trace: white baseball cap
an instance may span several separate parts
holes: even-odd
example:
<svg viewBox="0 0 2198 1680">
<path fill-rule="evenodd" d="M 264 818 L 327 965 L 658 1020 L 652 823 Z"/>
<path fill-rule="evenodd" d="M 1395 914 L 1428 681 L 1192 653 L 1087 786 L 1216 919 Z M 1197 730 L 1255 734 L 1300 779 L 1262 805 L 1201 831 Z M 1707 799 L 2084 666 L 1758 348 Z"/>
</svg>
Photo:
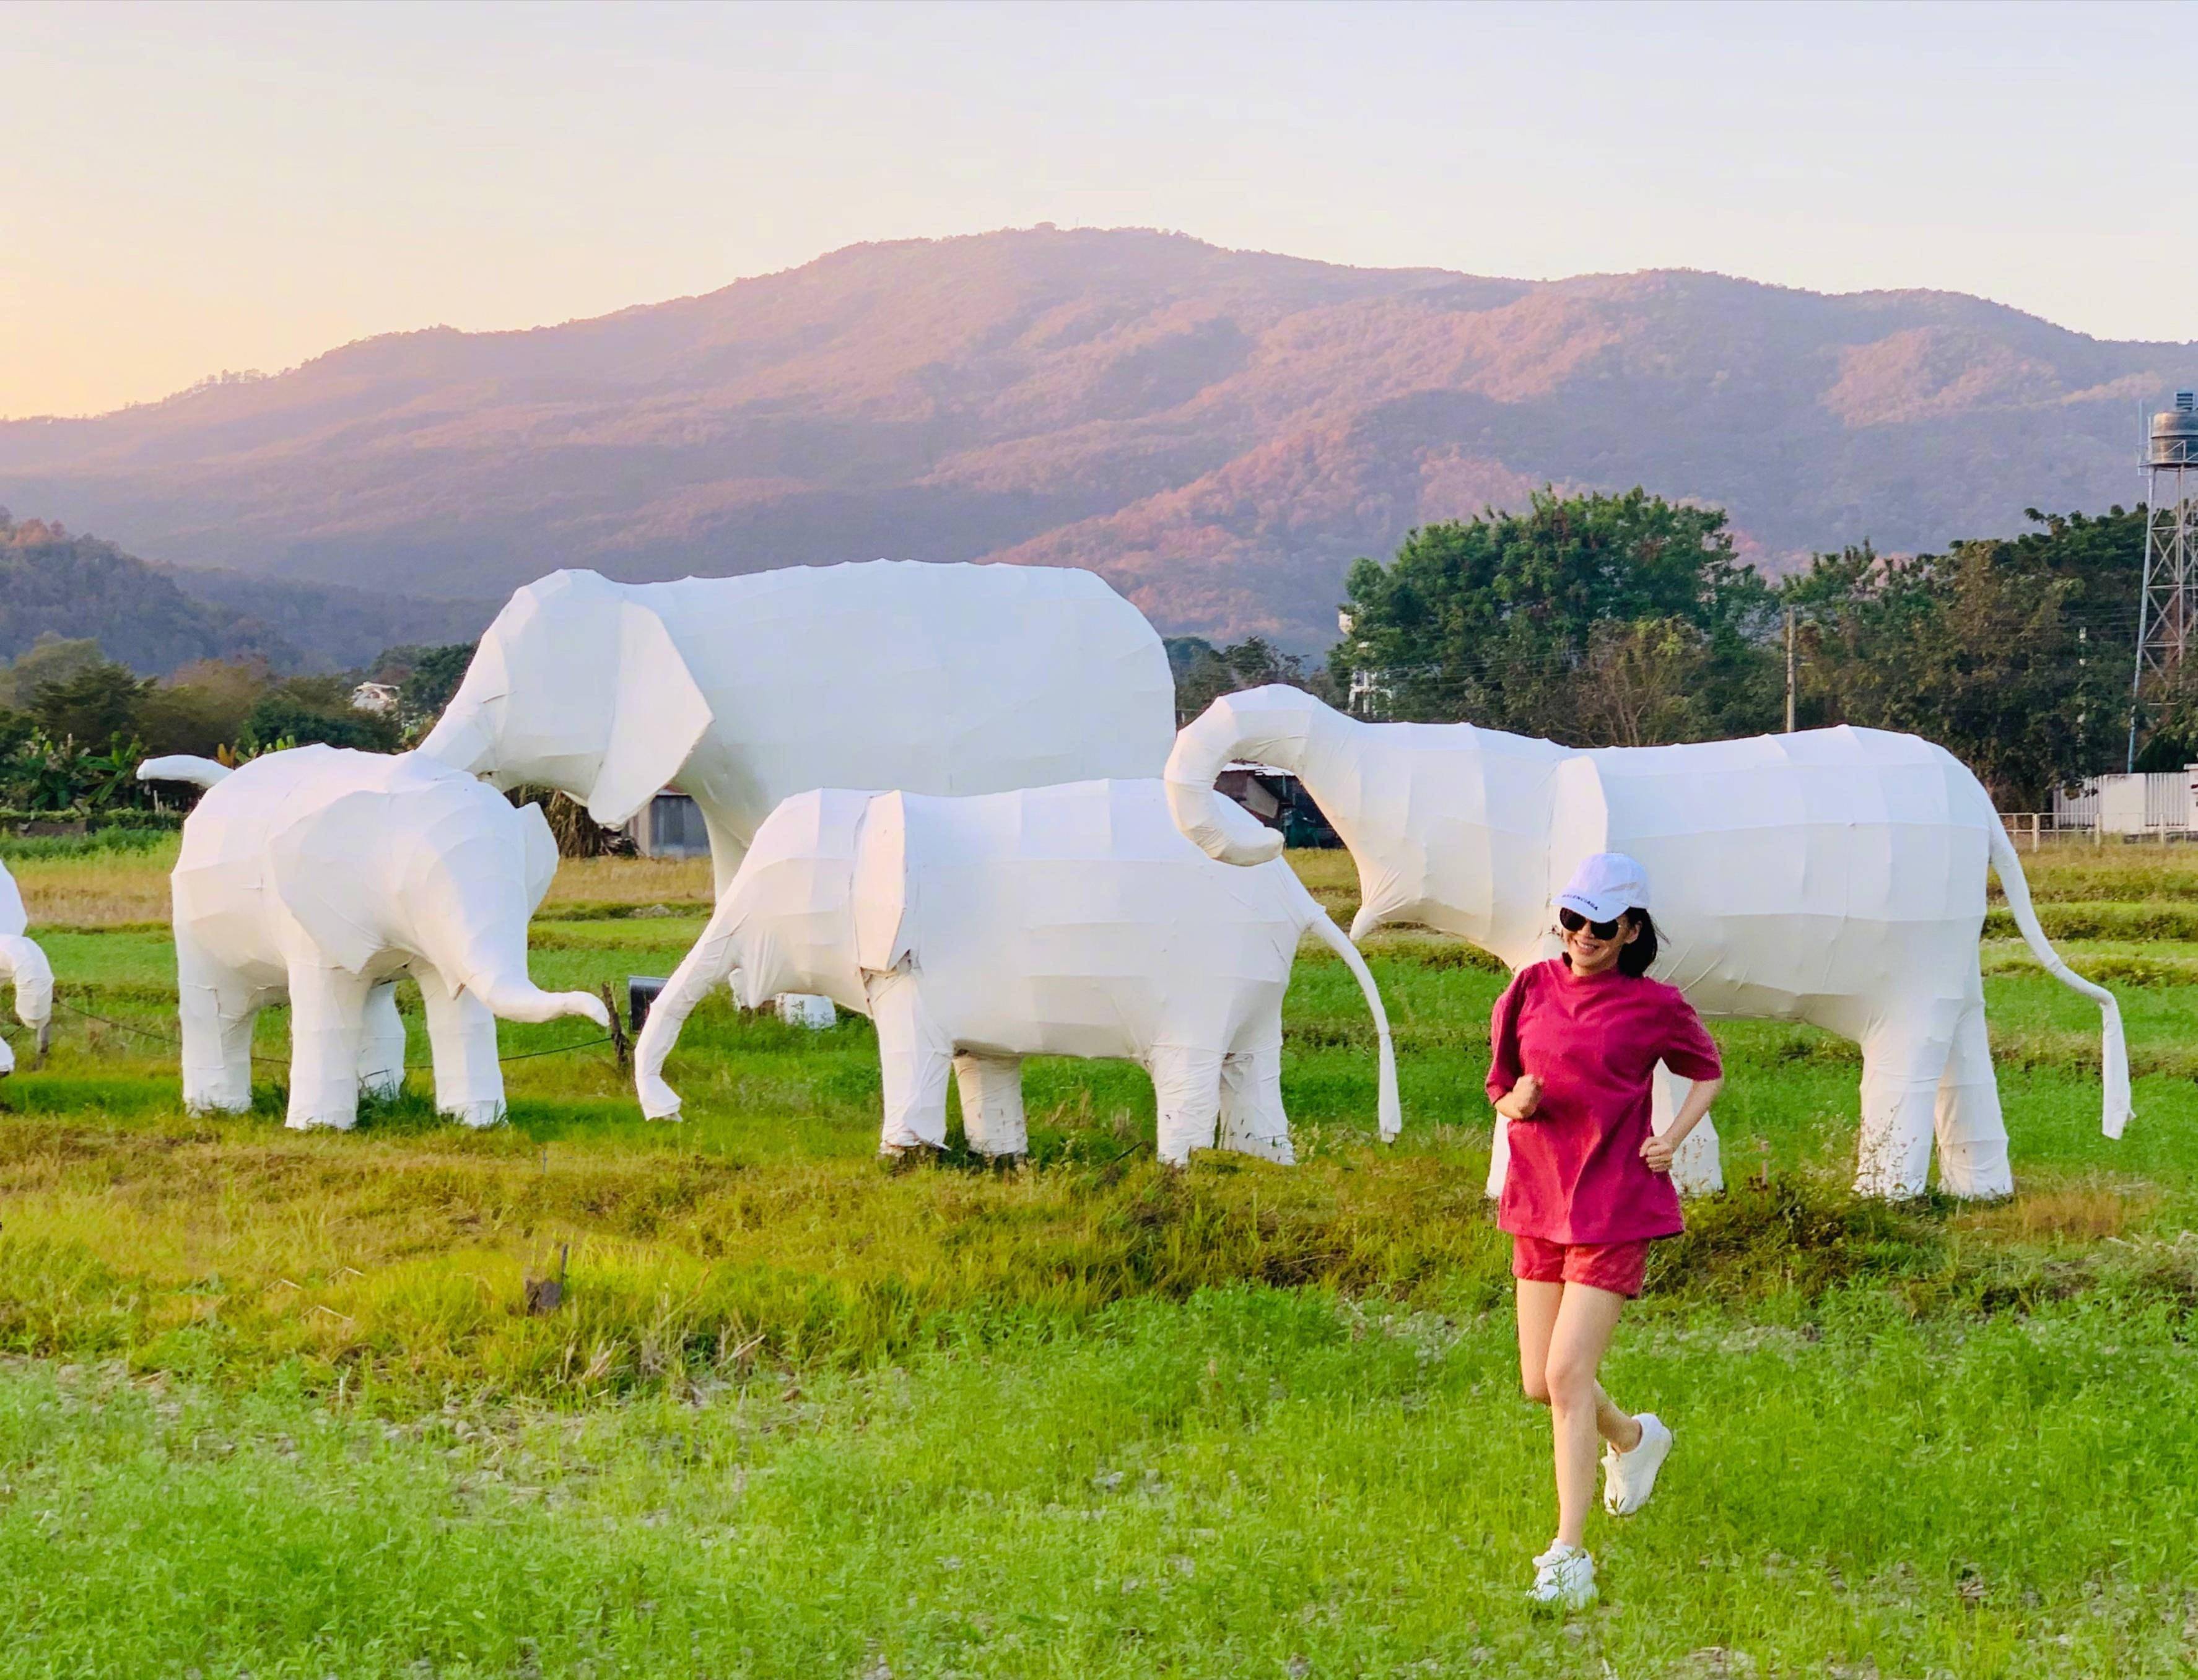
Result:
<svg viewBox="0 0 2198 1680">
<path fill-rule="evenodd" d="M 1555 902 L 1560 908 L 1570 908 L 1591 921 L 1614 921 L 1626 909 L 1648 909 L 1648 892 L 1645 872 L 1637 862 L 1626 854 L 1607 852 L 1591 855 L 1581 862 Z"/>
</svg>

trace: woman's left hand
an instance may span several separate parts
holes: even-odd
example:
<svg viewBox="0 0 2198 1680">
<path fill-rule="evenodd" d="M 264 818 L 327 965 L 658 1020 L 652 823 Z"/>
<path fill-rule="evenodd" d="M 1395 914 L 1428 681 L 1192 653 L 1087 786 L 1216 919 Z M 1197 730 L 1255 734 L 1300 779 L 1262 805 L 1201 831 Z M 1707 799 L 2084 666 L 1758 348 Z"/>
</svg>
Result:
<svg viewBox="0 0 2198 1680">
<path fill-rule="evenodd" d="M 1676 1152 L 1677 1143 L 1668 1136 L 1653 1135 L 1643 1143 L 1639 1154 L 1652 1171 L 1660 1173 L 1669 1172 Z"/>
</svg>

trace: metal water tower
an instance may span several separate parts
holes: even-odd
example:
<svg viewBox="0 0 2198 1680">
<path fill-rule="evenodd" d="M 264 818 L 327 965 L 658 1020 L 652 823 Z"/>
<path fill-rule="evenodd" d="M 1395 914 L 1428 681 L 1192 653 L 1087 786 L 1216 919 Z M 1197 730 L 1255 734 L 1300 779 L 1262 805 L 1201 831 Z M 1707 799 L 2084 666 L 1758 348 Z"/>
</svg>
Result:
<svg viewBox="0 0 2198 1680">
<path fill-rule="evenodd" d="M 2147 676 L 2175 671 L 2198 634 L 2198 392 L 2178 391 L 2172 410 L 2152 416 L 2144 466 L 2148 517 L 2133 690 L 2140 690 Z M 2135 720 L 2131 719 L 2131 764 L 2135 765 Z"/>
</svg>

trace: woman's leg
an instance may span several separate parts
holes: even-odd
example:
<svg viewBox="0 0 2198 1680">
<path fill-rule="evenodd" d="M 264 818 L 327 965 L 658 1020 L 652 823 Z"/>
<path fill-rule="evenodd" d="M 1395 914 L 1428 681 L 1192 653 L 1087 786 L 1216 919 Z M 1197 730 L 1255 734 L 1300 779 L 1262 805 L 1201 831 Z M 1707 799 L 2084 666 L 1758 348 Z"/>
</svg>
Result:
<svg viewBox="0 0 2198 1680">
<path fill-rule="evenodd" d="M 1516 1307 L 1521 1386 L 1526 1398 L 1546 1406 L 1551 1399 L 1546 1376 L 1550 1345 L 1565 1286 L 1560 1282 L 1538 1282 L 1521 1277 L 1516 1280 Z"/>
<path fill-rule="evenodd" d="M 1532 1286 L 1561 1293 L 1548 1339 L 1544 1383 L 1552 1410 L 1555 1465 L 1560 1509 L 1558 1542 L 1576 1546 L 1582 1544 L 1585 1519 L 1594 1500 L 1598 1437 L 1624 1451 L 1630 1450 L 1641 1441 L 1641 1427 L 1609 1399 L 1598 1383 L 1599 1367 L 1625 1303 L 1625 1296 L 1585 1284 Z M 1526 1352 L 1526 1285 L 1521 1285 L 1521 1355 Z"/>
<path fill-rule="evenodd" d="M 1550 1404 L 1549 1371 L 1550 1346 L 1567 1285 L 1521 1279 L 1516 1280 L 1518 1328 L 1522 1389 L 1527 1398 L 1539 1404 Z M 1625 1451 L 1631 1450 L 1640 1439 L 1640 1426 L 1602 1391 L 1598 1383 L 1596 1389 L 1597 1433 Z"/>
</svg>

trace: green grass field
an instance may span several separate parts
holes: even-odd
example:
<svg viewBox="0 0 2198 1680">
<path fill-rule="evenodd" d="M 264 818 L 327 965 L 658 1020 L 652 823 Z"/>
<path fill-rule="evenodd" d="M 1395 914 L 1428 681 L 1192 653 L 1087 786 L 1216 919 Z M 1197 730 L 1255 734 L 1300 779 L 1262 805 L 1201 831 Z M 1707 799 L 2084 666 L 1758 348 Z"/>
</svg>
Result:
<svg viewBox="0 0 2198 1680">
<path fill-rule="evenodd" d="M 50 1061 L 0 1086 L 0 1675 L 516 1676 L 2170 1675 L 2198 1669 L 2198 852 L 2138 846 L 2026 857 L 2048 928 L 2125 1000 L 2138 1114 L 2119 1145 L 2099 1136 L 2096 1011 L 2041 974 L 1997 916 L 1987 929 L 1986 979 L 2020 1194 L 1997 1206 L 1857 1205 L 1848 1196 L 1859 1062 L 1850 1046 L 1782 1024 L 1724 1024 L 1727 1196 L 1693 1205 L 1689 1236 L 1663 1246 L 1608 1371 L 1618 1398 L 1673 1422 L 1680 1446 L 1648 1512 L 1590 1526 L 1605 1602 L 1561 1625 L 1524 1612 L 1526 1562 L 1553 1528 L 1545 1416 L 1517 1395 L 1507 1253 L 1484 1204 L 1486 1019 L 1501 977 L 1458 945 L 1398 933 L 1369 946 L 1397 1030 L 1407 1129 L 1394 1147 L 1374 1142 L 1372 1031 L 1342 965 L 1309 948 L 1291 991 L 1284 1082 L 1304 1164 L 1291 1171 L 1219 1155 L 1172 1173 L 1152 1160 L 1150 1088 L 1127 1067 L 1032 1063 L 1031 1161 L 1001 1170 L 961 1154 L 896 1172 L 875 1162 L 877 1067 L 866 1021 L 811 1035 L 713 1001 L 695 1014 L 671 1069 L 689 1120 L 650 1125 L 588 1022 L 504 1031 L 512 1099 L 511 1125 L 474 1135 L 435 1119 L 424 1076 L 344 1136 L 282 1128 L 282 1014 L 263 1018 L 259 1112 L 218 1123 L 179 1112 L 162 849 L 78 857 L 53 848 L 12 859 L 65 1002 Z M 561 988 L 667 973 L 701 925 L 708 881 L 701 864 L 570 863 L 535 925 L 536 978 Z M 1294 860 L 1339 916 L 1355 889 L 1340 857 Z M 530 1317 L 523 1284 L 569 1254 L 566 1303 Z"/>
</svg>

